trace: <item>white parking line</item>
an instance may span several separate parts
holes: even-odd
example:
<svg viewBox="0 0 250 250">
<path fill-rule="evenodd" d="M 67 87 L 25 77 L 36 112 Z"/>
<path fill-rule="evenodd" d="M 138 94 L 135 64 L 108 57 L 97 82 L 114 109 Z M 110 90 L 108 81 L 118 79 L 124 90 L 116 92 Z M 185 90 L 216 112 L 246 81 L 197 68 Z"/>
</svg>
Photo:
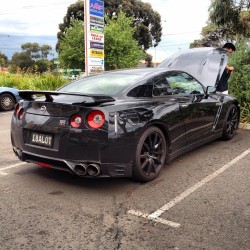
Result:
<svg viewBox="0 0 250 250">
<path fill-rule="evenodd" d="M 130 210 L 127 212 L 136 216 L 151 220 L 157 222 L 173 227 L 177 228 L 180 227 L 180 224 L 172 221 L 167 220 L 160 218 L 151 218 L 149 214 L 141 213 L 143 212 L 132 210 Z"/>
<path fill-rule="evenodd" d="M 159 216 L 163 213 L 167 211 L 174 206 L 203 186 L 228 169 L 240 160 L 250 153 L 250 147 L 249 149 L 245 151 L 240 155 L 210 175 L 209 175 L 188 189 L 172 200 L 168 203 L 164 205 L 160 208 L 154 212 L 150 214 L 146 214 L 139 211 L 131 210 L 128 211 L 128 213 L 141 217 L 158 222 L 174 227 L 178 227 L 181 225 L 180 224 L 170 221 L 169 221 L 159 218 Z"/>
<path fill-rule="evenodd" d="M 9 174 L 1 171 L 0 172 L 0 176 L 5 176 Z"/>
<path fill-rule="evenodd" d="M 9 174 L 5 172 L 4 171 L 9 169 L 18 167 L 22 165 L 27 164 L 27 162 L 20 162 L 22 163 L 18 163 L 4 168 L 0 168 L 0 175 L 5 176 Z"/>
<path fill-rule="evenodd" d="M 7 115 L 13 113 L 13 111 L 8 111 L 10 112 L 0 113 L 0 116 L 5 115 Z"/>
<path fill-rule="evenodd" d="M 10 132 L 10 130 L 6 130 L 4 131 L 0 131 L 0 135 L 2 133 Z"/>
</svg>

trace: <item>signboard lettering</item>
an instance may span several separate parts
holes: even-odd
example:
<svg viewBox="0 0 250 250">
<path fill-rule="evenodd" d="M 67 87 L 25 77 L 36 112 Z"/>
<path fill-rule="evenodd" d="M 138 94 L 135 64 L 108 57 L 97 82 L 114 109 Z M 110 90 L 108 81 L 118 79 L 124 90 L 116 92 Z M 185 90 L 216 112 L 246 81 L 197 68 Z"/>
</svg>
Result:
<svg viewBox="0 0 250 250">
<path fill-rule="evenodd" d="M 99 50 L 91 49 L 90 51 L 90 55 L 91 57 L 104 58 L 104 51 L 103 50 Z"/>
<path fill-rule="evenodd" d="M 94 42 L 90 42 L 90 48 L 101 49 L 103 50 L 104 48 L 104 44 L 102 43 Z"/>
<path fill-rule="evenodd" d="M 96 73 L 100 73 L 104 71 L 104 0 L 85 0 L 84 5 L 84 15 L 85 39 L 85 74 L 87 75 Z"/>
<path fill-rule="evenodd" d="M 90 0 L 90 14 L 93 15 L 101 17 L 105 16 L 104 15 L 104 2 L 100 1 L 92 0 Z"/>
<path fill-rule="evenodd" d="M 104 33 L 104 27 L 102 27 L 95 25 L 90 25 L 90 31 L 93 32 L 100 33 Z"/>
<path fill-rule="evenodd" d="M 94 41 L 98 41 L 104 43 L 104 35 L 103 34 L 99 34 L 91 33 L 91 40 Z"/>
</svg>

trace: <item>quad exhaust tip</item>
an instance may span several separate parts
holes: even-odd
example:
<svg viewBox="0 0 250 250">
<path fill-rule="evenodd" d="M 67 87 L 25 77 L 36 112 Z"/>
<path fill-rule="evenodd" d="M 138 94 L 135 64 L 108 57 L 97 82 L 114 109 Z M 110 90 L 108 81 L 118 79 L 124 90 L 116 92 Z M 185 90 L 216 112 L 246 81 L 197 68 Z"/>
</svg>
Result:
<svg viewBox="0 0 250 250">
<path fill-rule="evenodd" d="M 87 173 L 87 165 L 83 163 L 84 164 L 81 163 L 76 165 L 75 165 L 74 169 L 77 174 L 81 176 L 85 176 Z"/>
<path fill-rule="evenodd" d="M 88 174 L 92 176 L 97 176 L 99 175 L 101 171 L 100 170 L 100 166 L 97 164 L 89 164 L 87 170 Z"/>
<path fill-rule="evenodd" d="M 74 171 L 80 176 L 90 175 L 91 176 L 96 176 L 100 175 L 101 171 L 99 164 L 91 163 L 92 164 L 80 163 L 74 166 Z"/>
</svg>

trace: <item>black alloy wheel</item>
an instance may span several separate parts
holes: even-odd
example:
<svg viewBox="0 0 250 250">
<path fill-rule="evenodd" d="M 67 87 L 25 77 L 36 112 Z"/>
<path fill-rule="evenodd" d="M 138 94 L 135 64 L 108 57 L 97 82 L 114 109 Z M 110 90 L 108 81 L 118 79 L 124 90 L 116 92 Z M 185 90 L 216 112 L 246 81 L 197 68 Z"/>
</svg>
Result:
<svg viewBox="0 0 250 250">
<path fill-rule="evenodd" d="M 167 154 L 167 148 L 166 141 L 164 135 L 160 129 L 156 127 L 150 127 L 143 133 L 138 143 L 136 151 L 135 161 L 134 170 L 133 168 L 135 178 L 142 181 L 150 181 L 156 178 L 163 166 L 164 166 Z"/>
<path fill-rule="evenodd" d="M 2 94 L 0 97 L 0 110 L 5 111 L 9 111 L 13 109 L 14 109 L 15 104 L 15 100 L 13 96 L 9 94 Z"/>
<path fill-rule="evenodd" d="M 238 127 L 239 116 L 239 112 L 236 106 L 234 104 L 230 106 L 227 113 L 226 119 L 224 123 L 223 133 L 222 137 L 224 140 L 228 140 L 232 139 Z"/>
</svg>

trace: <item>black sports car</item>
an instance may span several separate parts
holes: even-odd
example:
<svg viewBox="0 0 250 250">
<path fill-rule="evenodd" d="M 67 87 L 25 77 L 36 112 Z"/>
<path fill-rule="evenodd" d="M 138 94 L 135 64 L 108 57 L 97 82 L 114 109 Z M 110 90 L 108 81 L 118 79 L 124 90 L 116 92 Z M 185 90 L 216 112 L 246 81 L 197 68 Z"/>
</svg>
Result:
<svg viewBox="0 0 250 250">
<path fill-rule="evenodd" d="M 164 61 L 158 68 L 132 69 L 108 72 L 103 74 L 83 78 L 72 82 L 55 91 L 20 91 L 21 100 L 14 110 L 11 126 L 11 138 L 14 152 L 20 160 L 38 164 L 44 167 L 61 169 L 82 177 L 133 177 L 143 181 L 150 181 L 157 177 L 164 164 L 186 152 L 217 138 L 231 139 L 238 127 L 240 110 L 238 101 L 231 96 L 216 94 L 214 86 L 219 79 L 227 62 L 227 55 L 224 50 L 209 48 L 191 49 L 173 56 Z"/>
</svg>

